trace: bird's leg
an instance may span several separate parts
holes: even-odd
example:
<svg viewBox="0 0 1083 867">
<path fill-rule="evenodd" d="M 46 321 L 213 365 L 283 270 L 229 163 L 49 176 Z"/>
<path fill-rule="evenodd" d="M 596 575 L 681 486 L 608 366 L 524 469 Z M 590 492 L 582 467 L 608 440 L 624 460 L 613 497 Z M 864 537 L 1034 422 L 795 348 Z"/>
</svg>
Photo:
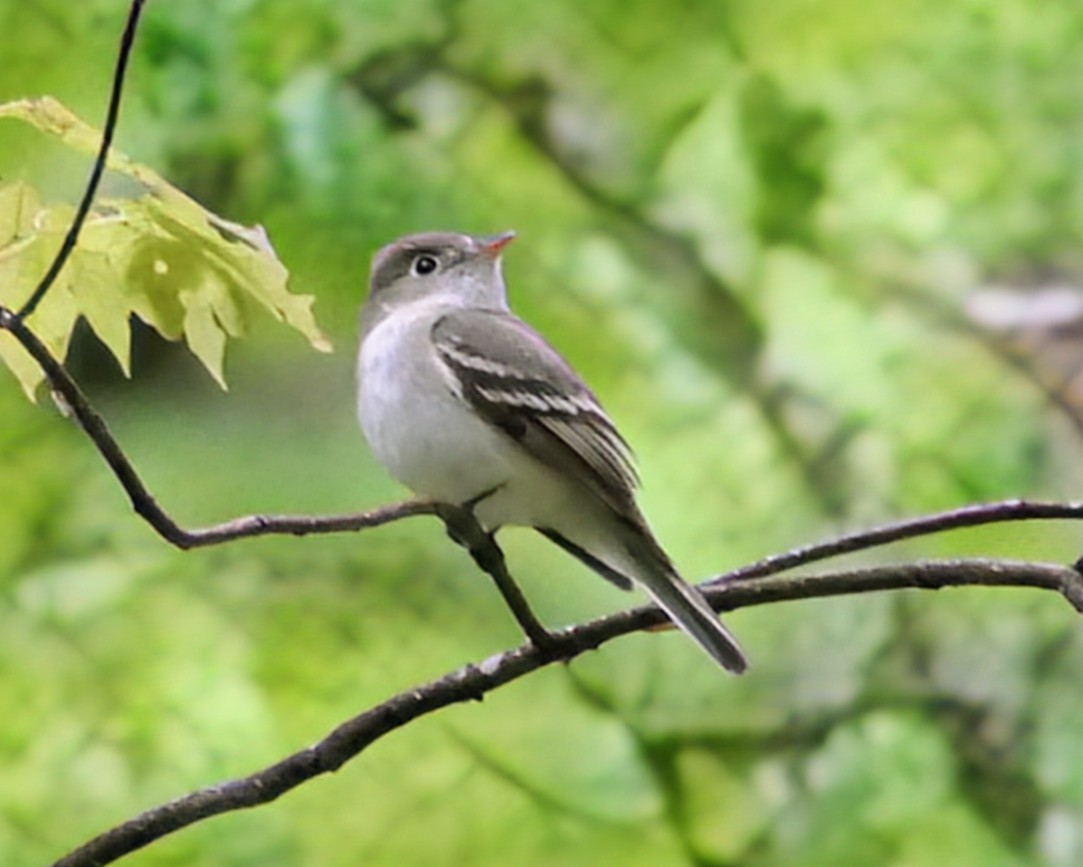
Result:
<svg viewBox="0 0 1083 867">
<path fill-rule="evenodd" d="M 441 504 L 438 510 L 439 517 L 443 520 L 450 538 L 468 551 L 480 569 L 491 577 L 529 641 L 542 651 L 554 647 L 554 638 L 534 614 L 522 592 L 510 574 L 502 551 L 495 539 L 495 533 L 486 532 L 474 516 L 473 508 L 493 491 L 488 491 L 459 506 Z"/>
</svg>

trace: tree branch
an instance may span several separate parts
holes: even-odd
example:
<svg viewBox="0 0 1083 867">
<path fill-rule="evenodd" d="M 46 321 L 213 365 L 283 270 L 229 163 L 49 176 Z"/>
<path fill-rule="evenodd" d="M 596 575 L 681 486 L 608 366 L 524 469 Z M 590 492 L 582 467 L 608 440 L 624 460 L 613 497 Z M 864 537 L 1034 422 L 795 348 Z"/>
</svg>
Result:
<svg viewBox="0 0 1083 867">
<path fill-rule="evenodd" d="M 338 726 L 319 742 L 253 774 L 201 789 L 145 812 L 109 830 L 55 862 L 54 867 L 101 867 L 184 827 L 219 814 L 268 803 L 314 777 L 337 770 L 377 740 L 420 717 L 450 705 L 481 698 L 492 690 L 555 662 L 567 662 L 622 635 L 660 626 L 668 622 L 659 609 L 645 606 L 549 633 L 549 645 L 543 649 L 532 643 L 493 656 L 478 664 L 469 664 L 420 687 L 409 689 Z M 956 560 L 864 569 L 818 575 L 789 576 L 703 587 L 710 604 L 721 611 L 791 600 L 907 588 L 936 589 L 952 586 L 1003 586 L 1030 587 L 1057 592 L 1083 613 L 1083 574 L 1064 566 L 984 560 Z"/>
<path fill-rule="evenodd" d="M 157 502 L 114 437 L 106 422 L 89 401 L 75 380 L 26 324 L 10 310 L 0 306 L 0 328 L 10 332 L 42 368 L 57 400 L 65 413 L 73 417 L 90 439 L 127 494 L 133 508 L 163 539 L 184 550 L 232 541 L 243 538 L 274 534 L 304 535 L 356 531 L 416 515 L 437 514 L 436 503 L 420 500 L 402 502 L 359 513 L 327 516 L 250 515 L 207 527 L 190 530 L 181 527 Z"/>
<path fill-rule="evenodd" d="M 812 563 L 905 540 L 948 531 L 1010 521 L 1045 520 L 1083 520 L 1083 502 L 1058 503 L 1014 499 L 1003 501 L 970 505 L 933 514 L 891 523 L 841 536 L 834 539 L 815 543 L 770 556 L 712 579 L 709 583 L 745 581 L 779 573 Z"/>
<path fill-rule="evenodd" d="M 127 494 L 134 510 L 165 540 L 184 550 L 256 536 L 278 534 L 303 535 L 358 531 L 416 515 L 437 515 L 447 523 L 449 515 L 447 506 L 424 500 L 407 501 L 359 513 L 325 516 L 249 515 L 204 528 L 184 529 L 158 504 L 117 442 L 106 423 L 65 368 L 24 322 L 8 309 L 0 306 L 0 329 L 8 330 L 40 365 L 60 405 L 80 424 Z M 712 579 L 711 583 L 747 582 L 831 558 L 936 533 L 1003 522 L 1038 520 L 1083 520 L 1083 502 L 1060 503 L 1017 499 L 973 505 L 891 523 L 773 555 Z"/>
</svg>

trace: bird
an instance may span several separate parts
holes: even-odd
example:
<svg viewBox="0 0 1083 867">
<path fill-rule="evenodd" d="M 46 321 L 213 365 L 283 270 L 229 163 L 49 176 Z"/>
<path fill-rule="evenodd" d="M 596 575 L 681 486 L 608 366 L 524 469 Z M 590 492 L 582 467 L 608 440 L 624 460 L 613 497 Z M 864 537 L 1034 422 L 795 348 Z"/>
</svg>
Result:
<svg viewBox="0 0 1083 867">
<path fill-rule="evenodd" d="M 508 526 L 532 527 L 620 589 L 642 588 L 679 628 L 726 670 L 739 674 L 748 667 L 744 653 L 697 588 L 685 581 L 653 534 L 635 499 L 639 481 L 631 449 L 584 380 L 539 333 L 510 311 L 502 269 L 502 254 L 515 232 L 481 236 L 450 232 L 429 232 L 405 236 L 379 249 L 372 259 L 368 294 L 361 309 L 357 371 L 358 418 L 371 452 L 390 474 L 416 494 L 447 504 L 467 506 L 487 534 Z"/>
</svg>

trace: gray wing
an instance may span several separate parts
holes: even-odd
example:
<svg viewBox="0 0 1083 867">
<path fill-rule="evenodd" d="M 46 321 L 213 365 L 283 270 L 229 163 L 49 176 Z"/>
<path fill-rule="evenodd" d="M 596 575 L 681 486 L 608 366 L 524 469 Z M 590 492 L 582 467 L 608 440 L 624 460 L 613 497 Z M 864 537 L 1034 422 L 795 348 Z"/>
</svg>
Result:
<svg viewBox="0 0 1083 867">
<path fill-rule="evenodd" d="M 527 325 L 505 311 L 463 310 L 446 314 L 434 324 L 431 334 L 435 352 L 451 373 L 458 393 L 478 414 L 507 433 L 535 458 L 558 471 L 581 479 L 587 488 L 620 515 L 637 523 L 641 520 L 634 502 L 634 489 L 639 485 L 631 451 L 590 390 L 555 349 Z"/>
</svg>

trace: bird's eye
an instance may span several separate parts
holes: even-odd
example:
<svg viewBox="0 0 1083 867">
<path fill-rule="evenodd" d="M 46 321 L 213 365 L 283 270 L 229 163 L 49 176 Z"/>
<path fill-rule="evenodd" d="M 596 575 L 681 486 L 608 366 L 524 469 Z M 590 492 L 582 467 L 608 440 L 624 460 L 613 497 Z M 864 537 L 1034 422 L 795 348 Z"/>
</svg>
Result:
<svg viewBox="0 0 1083 867">
<path fill-rule="evenodd" d="M 416 257 L 413 262 L 412 269 L 413 273 L 418 276 L 424 276 L 432 273 L 436 271 L 439 263 L 436 258 L 431 255 L 423 254 Z"/>
</svg>

